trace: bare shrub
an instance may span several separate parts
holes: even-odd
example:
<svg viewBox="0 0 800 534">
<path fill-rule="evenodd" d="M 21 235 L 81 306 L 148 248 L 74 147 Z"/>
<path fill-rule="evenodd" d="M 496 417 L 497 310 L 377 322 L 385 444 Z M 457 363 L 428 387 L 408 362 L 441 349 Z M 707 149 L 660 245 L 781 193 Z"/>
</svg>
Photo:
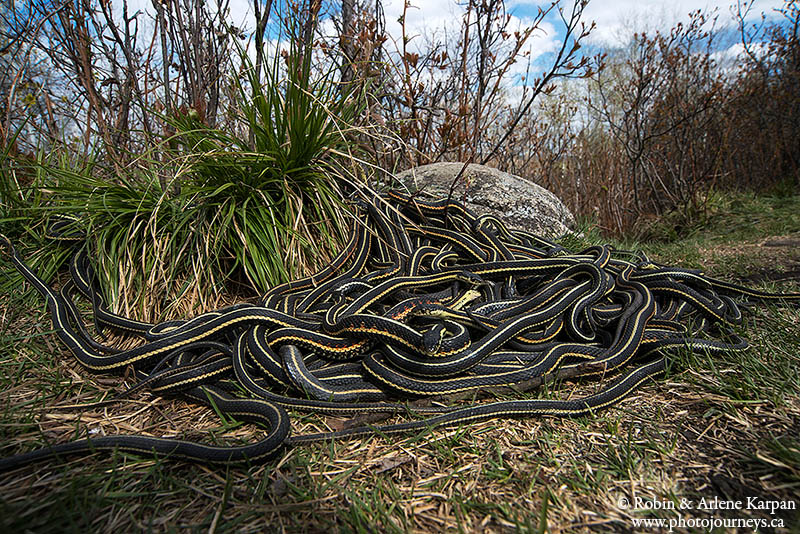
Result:
<svg viewBox="0 0 800 534">
<path fill-rule="evenodd" d="M 800 61 L 800 7 L 795 0 L 789 0 L 778 12 L 780 18 L 777 22 L 748 25 L 745 18 L 753 4 L 742 4 L 738 10 L 742 48 L 745 55 L 736 79 L 736 93 L 725 110 L 727 120 L 721 126 L 725 144 L 723 161 L 726 184 L 736 188 L 763 189 L 772 187 L 784 181 L 793 184 L 795 191 L 800 184 Z"/>
<path fill-rule="evenodd" d="M 117 3 L 87 0 L 56 2 L 52 0 L 31 0 L 24 9 L 4 13 L 3 25 L 11 46 L 26 50 L 27 60 L 18 62 L 13 76 L 21 77 L 34 58 L 44 62 L 50 71 L 47 79 L 34 73 L 33 78 L 40 81 L 42 99 L 48 103 L 47 127 L 38 129 L 36 137 L 28 139 L 30 145 L 45 142 L 51 145 L 72 138 L 81 137 L 84 156 L 101 149 L 102 159 L 123 166 L 132 155 L 161 141 L 165 125 L 159 114 L 192 111 L 205 123 L 212 126 L 217 124 L 224 95 L 225 76 L 230 74 L 233 32 L 227 31 L 224 21 L 228 8 L 226 0 L 211 3 L 182 0 L 154 2 L 155 16 L 139 11 L 131 12 L 127 0 Z M 9 105 L 2 134 L 7 141 L 12 123 L 21 121 L 21 116 L 12 117 Z M 63 85 L 44 83 L 58 79 Z M 152 26 L 152 31 L 142 31 L 146 25 Z M 143 35 L 151 35 L 147 42 L 142 41 Z"/>
</svg>

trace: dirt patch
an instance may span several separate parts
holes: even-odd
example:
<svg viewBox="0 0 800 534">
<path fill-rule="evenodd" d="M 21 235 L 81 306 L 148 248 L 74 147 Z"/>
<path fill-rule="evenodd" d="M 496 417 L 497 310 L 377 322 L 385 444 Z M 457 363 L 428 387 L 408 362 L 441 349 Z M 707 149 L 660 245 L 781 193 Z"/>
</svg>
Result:
<svg viewBox="0 0 800 534">
<path fill-rule="evenodd" d="M 785 238 L 783 239 L 769 239 L 764 242 L 762 246 L 771 247 L 800 247 L 800 238 Z"/>
<path fill-rule="evenodd" d="M 730 266 L 735 265 L 738 278 L 742 281 L 750 283 L 773 282 L 800 282 L 800 236 L 794 235 L 786 236 L 768 236 L 756 242 L 718 245 L 711 247 L 702 247 L 698 249 L 701 258 L 701 262 L 709 273 L 731 271 Z"/>
<path fill-rule="evenodd" d="M 784 271 L 782 270 L 778 271 L 773 269 L 765 268 L 759 272 L 750 274 L 743 279 L 755 283 L 771 281 L 781 282 L 790 281 L 800 281 L 800 265 L 797 267 L 791 267 Z"/>
</svg>

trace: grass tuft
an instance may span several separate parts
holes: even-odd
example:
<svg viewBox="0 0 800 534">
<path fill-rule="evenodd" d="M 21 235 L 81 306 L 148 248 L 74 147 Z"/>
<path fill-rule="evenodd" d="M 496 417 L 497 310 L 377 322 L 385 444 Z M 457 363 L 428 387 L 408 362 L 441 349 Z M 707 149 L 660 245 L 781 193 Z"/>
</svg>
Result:
<svg viewBox="0 0 800 534">
<path fill-rule="evenodd" d="M 22 243 L 20 250 L 47 281 L 70 256 L 70 248 L 43 237 L 50 213 L 68 214 L 79 218 L 79 230 L 86 232 L 92 256 L 96 259 L 106 296 L 119 312 L 145 320 L 157 321 L 220 307 L 226 299 L 256 296 L 274 285 L 318 269 L 341 247 L 351 220 L 344 201 L 346 185 L 359 171 L 349 152 L 348 136 L 362 101 L 335 82 L 335 69 L 317 74 L 311 67 L 311 51 L 294 44 L 284 56 L 276 53 L 264 79 L 258 78 L 246 52 L 241 49 L 243 79 L 237 79 L 237 125 L 228 132 L 206 126 L 196 114 L 189 112 L 166 118 L 176 132 L 155 150 L 136 156 L 128 169 L 107 169 L 91 161 L 78 164 L 53 155 L 25 165 L 0 155 L 0 189 L 4 232 Z M 10 289 L 22 282 L 10 269 L 4 287 Z"/>
</svg>

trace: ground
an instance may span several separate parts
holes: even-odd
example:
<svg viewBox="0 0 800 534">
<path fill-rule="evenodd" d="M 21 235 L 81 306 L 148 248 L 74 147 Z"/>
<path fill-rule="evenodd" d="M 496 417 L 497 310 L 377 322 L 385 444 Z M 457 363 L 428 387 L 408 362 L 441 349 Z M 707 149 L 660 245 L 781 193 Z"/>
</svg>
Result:
<svg viewBox="0 0 800 534">
<path fill-rule="evenodd" d="M 799 511 L 769 508 L 800 506 L 800 308 L 754 305 L 739 330 L 751 343 L 749 351 L 728 355 L 675 354 L 666 377 L 648 382 L 617 406 L 592 416 L 563 420 L 554 418 L 506 420 L 390 438 L 378 437 L 291 449 L 266 465 L 218 468 L 120 454 L 47 462 L 0 476 L 0 523 L 5 531 L 152 531 L 259 532 L 275 529 L 288 532 L 354 531 L 358 532 L 667 531 L 634 522 L 654 518 L 677 521 L 703 532 L 712 521 L 754 519 L 768 521 L 758 532 L 787 532 L 800 526 Z M 0 296 L 0 455 L 27 449 L 46 440 L 67 441 L 86 428 L 99 433 L 144 432 L 209 439 L 205 428 L 232 438 L 251 436 L 255 428 L 220 419 L 213 411 L 143 394 L 122 405 L 96 410 L 68 410 L 63 407 L 91 402 L 124 389 L 124 378 L 93 375 L 78 366 L 53 335 L 43 304 L 31 291 Z M 800 291 L 800 196 L 762 197 L 739 195 L 720 200 L 702 227 L 670 242 L 618 243 L 618 247 L 645 248 L 655 261 L 704 268 L 709 274 L 771 290 Z M 293 414 L 294 433 L 341 427 L 341 420 Z M 563 383 L 567 395 L 590 391 L 594 386 Z M 716 530 L 753 532 L 752 525 Z M 603 241 L 589 232 L 583 241 Z"/>
</svg>

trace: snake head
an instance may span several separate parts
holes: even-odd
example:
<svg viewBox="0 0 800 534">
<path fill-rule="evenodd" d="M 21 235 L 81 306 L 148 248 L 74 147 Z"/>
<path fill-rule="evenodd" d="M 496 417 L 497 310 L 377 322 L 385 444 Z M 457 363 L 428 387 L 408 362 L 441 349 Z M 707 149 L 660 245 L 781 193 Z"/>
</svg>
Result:
<svg viewBox="0 0 800 534">
<path fill-rule="evenodd" d="M 477 287 L 488 286 L 489 282 L 485 280 L 480 276 L 470 271 L 464 270 L 458 272 L 455 278 L 459 281 L 464 282 Z"/>
<path fill-rule="evenodd" d="M 445 326 L 441 323 L 437 323 L 423 334 L 423 348 L 428 355 L 436 354 L 440 348 L 446 332 Z"/>
</svg>

